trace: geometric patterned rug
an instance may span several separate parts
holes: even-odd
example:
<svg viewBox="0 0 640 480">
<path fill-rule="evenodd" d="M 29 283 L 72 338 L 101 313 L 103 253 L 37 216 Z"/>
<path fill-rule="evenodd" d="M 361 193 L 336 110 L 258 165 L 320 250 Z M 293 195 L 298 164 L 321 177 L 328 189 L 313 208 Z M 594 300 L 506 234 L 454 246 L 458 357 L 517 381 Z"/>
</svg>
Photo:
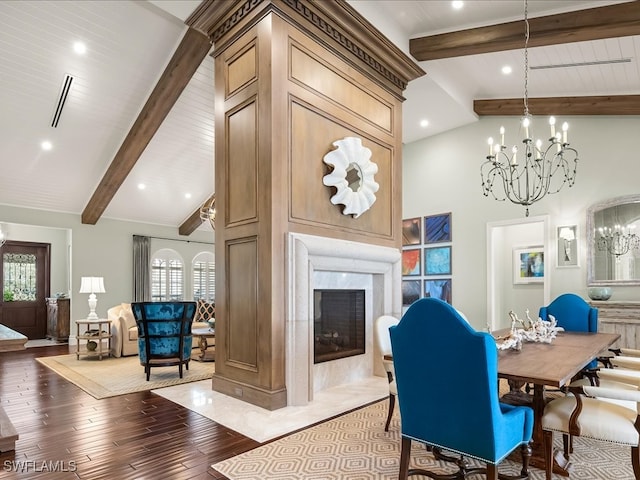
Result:
<svg viewBox="0 0 640 480">
<path fill-rule="evenodd" d="M 396 411 L 388 432 L 383 431 L 389 400 L 385 400 L 274 441 L 211 466 L 232 480 L 366 480 L 398 479 L 400 448 L 399 418 Z M 574 451 L 570 458 L 574 468 L 570 478 L 582 480 L 633 480 L 630 448 L 581 438 L 574 438 Z M 450 464 L 438 461 L 417 442 L 412 442 L 411 467 L 419 467 L 443 473 L 453 473 L 456 469 Z M 500 464 L 499 473 L 518 474 L 520 465 L 507 459 Z M 545 480 L 544 470 L 531 468 L 529 479 L 534 480 Z M 561 449 L 561 435 L 554 435 L 557 446 Z M 553 479 L 565 478 L 553 474 Z M 471 464 L 482 465 L 470 459 Z M 411 478 L 427 478 L 420 475 Z"/>
<path fill-rule="evenodd" d="M 150 381 L 146 381 L 146 376 L 137 356 L 119 357 L 120 358 L 108 357 L 101 360 L 96 357 L 81 357 L 77 359 L 75 354 L 48 357 L 39 357 L 35 359 L 97 399 L 116 396 L 136 392 L 150 390 L 208 379 L 212 377 L 215 367 L 215 362 L 207 362 L 189 361 L 189 370 L 183 369 L 183 379 L 179 378 L 178 367 L 155 367 L 151 369 Z"/>
</svg>

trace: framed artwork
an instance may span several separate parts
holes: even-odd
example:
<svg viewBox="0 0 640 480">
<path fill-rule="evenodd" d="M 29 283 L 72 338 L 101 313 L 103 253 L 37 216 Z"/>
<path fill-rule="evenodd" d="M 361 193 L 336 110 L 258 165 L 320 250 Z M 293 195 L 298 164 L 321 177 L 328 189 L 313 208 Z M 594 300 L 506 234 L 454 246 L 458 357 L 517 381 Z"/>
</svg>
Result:
<svg viewBox="0 0 640 480">
<path fill-rule="evenodd" d="M 411 245 L 417 245 L 421 243 L 421 221 L 420 217 L 415 217 L 417 218 L 405 219 L 402 222 L 402 243 L 404 246 Z"/>
<path fill-rule="evenodd" d="M 417 249 L 408 249 L 402 251 L 402 276 L 419 276 L 421 272 L 421 251 L 418 247 Z"/>
<path fill-rule="evenodd" d="M 424 297 L 437 298 L 446 302 L 450 304 L 452 303 L 452 279 L 431 279 L 429 280 L 425 280 L 424 293 Z"/>
<path fill-rule="evenodd" d="M 441 247 L 428 247 L 424 249 L 424 275 L 451 275 L 451 246 L 443 246 Z"/>
<path fill-rule="evenodd" d="M 449 242 L 452 240 L 451 231 L 451 213 L 443 214 L 424 217 L 424 244 L 433 243 Z"/>
<path fill-rule="evenodd" d="M 566 225 L 557 227 L 557 267 L 578 267 L 578 240 L 577 225 Z"/>
<path fill-rule="evenodd" d="M 421 280 L 402 280 L 402 296 L 403 306 L 407 306 L 410 305 L 421 297 Z"/>
<path fill-rule="evenodd" d="M 535 246 L 533 247 L 514 248 L 513 253 L 513 262 L 514 284 L 542 283 L 544 280 L 544 272 L 545 268 L 544 257 L 544 246 Z"/>
</svg>

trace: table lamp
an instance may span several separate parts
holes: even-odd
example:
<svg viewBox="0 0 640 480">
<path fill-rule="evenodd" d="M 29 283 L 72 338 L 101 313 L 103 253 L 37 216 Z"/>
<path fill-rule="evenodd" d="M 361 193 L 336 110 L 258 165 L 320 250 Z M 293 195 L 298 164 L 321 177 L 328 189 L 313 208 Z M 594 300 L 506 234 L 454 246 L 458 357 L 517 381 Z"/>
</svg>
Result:
<svg viewBox="0 0 640 480">
<path fill-rule="evenodd" d="M 90 312 L 86 320 L 98 320 L 98 317 L 95 311 L 96 310 L 97 302 L 96 293 L 105 293 L 104 282 L 103 277 L 81 277 L 81 285 L 79 293 L 90 293 L 88 301 Z"/>
</svg>

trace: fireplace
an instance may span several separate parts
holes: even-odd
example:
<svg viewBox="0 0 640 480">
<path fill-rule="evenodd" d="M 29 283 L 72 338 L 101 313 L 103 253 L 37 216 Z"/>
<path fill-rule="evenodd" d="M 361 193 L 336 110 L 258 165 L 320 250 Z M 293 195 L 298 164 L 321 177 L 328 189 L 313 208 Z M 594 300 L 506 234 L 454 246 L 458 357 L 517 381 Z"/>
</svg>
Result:
<svg viewBox="0 0 640 480">
<path fill-rule="evenodd" d="M 373 322 L 379 315 L 388 314 L 400 317 L 402 301 L 401 292 L 401 258 L 399 249 L 330 238 L 294 233 L 288 233 L 288 253 L 286 343 L 286 368 L 287 404 L 291 406 L 301 406 L 313 401 L 314 393 L 338 385 L 349 383 L 375 375 L 384 376 L 385 372 L 375 350 L 373 339 Z M 314 363 L 315 290 L 364 290 L 364 353 L 319 363 Z"/>
<path fill-rule="evenodd" d="M 314 289 L 314 364 L 362 354 L 365 354 L 365 290 L 329 289 Z"/>
</svg>

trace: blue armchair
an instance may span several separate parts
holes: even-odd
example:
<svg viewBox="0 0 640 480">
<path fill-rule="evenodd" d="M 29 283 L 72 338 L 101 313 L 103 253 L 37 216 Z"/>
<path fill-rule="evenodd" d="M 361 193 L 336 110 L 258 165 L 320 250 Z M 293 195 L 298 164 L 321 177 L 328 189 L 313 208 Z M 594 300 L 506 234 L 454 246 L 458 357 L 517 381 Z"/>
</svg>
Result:
<svg viewBox="0 0 640 480">
<path fill-rule="evenodd" d="M 196 302 L 139 302 L 131 304 L 138 329 L 138 345 L 140 364 L 144 366 L 147 381 L 149 381 L 151 367 L 162 366 L 179 366 L 179 377 L 183 378 L 183 365 L 188 370 L 192 349 L 192 324 L 196 309 Z"/>
<path fill-rule="evenodd" d="M 592 307 L 583 299 L 579 296 L 571 293 L 567 293 L 559 296 L 555 299 L 547 306 L 540 307 L 539 316 L 542 320 L 549 320 L 549 315 L 551 315 L 557 320 L 557 325 L 563 328 L 567 331 L 588 332 L 598 332 L 598 312 L 597 308 Z M 597 359 L 594 359 L 590 364 L 585 367 L 587 369 L 597 368 Z"/>
<path fill-rule="evenodd" d="M 528 407 L 517 407 L 500 403 L 498 396 L 498 354 L 494 338 L 488 333 L 476 332 L 451 305 L 436 298 L 424 298 L 413 303 L 397 325 L 390 328 L 391 339 L 401 421 L 402 440 L 399 479 L 406 479 L 408 475 L 420 474 L 438 478 L 441 474 L 419 469 L 408 469 L 412 440 L 423 443 L 437 452 L 441 449 L 487 462 L 486 468 L 471 468 L 462 458 L 457 462 L 459 470 L 455 478 L 462 478 L 475 473 L 486 473 L 488 479 L 498 479 L 497 464 L 517 448 L 521 447 L 522 467 L 519 478 L 527 478 L 533 427 L 533 410 Z M 445 358 L 445 362 L 433 362 L 433 358 Z"/>
</svg>

